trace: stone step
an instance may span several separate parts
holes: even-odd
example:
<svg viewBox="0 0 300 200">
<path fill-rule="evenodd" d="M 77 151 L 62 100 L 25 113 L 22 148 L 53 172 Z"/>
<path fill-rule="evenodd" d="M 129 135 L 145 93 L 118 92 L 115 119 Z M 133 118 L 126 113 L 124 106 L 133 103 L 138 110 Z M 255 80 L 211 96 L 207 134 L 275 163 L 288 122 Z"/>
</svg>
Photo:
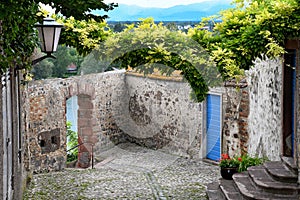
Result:
<svg viewBox="0 0 300 200">
<path fill-rule="evenodd" d="M 292 157 L 286 157 L 283 156 L 282 155 L 281 160 L 294 174 L 298 174 L 298 169 L 295 163 L 294 162 L 294 158 Z"/>
<path fill-rule="evenodd" d="M 207 185 L 206 193 L 209 200 L 226 200 L 226 199 L 219 187 L 219 182 L 212 182 Z"/>
<path fill-rule="evenodd" d="M 298 175 L 296 174 L 287 167 L 283 162 L 279 161 L 273 161 L 271 162 L 266 162 L 263 164 L 269 174 L 276 180 L 287 183 L 297 183 L 298 177 Z"/>
<path fill-rule="evenodd" d="M 253 183 L 248 173 L 249 172 L 243 172 L 241 173 L 237 173 L 233 175 L 233 180 L 238 189 L 242 195 L 245 199 L 267 200 L 271 200 L 269 199 L 276 200 L 291 200 L 298 199 L 297 197 L 293 196 L 282 195 L 269 193 L 264 191 L 255 185 L 255 183 Z"/>
<path fill-rule="evenodd" d="M 242 196 L 232 180 L 226 180 L 221 178 L 220 180 L 219 178 L 219 186 L 223 194 L 227 200 L 242 200 L 244 199 L 243 196 Z"/>
<path fill-rule="evenodd" d="M 297 183 L 290 183 L 280 182 L 276 180 L 271 177 L 263 166 L 252 166 L 254 167 L 249 167 L 248 170 L 249 175 L 256 186 L 266 192 L 273 193 L 271 194 L 291 195 L 297 195 L 300 190 L 300 188 Z"/>
</svg>

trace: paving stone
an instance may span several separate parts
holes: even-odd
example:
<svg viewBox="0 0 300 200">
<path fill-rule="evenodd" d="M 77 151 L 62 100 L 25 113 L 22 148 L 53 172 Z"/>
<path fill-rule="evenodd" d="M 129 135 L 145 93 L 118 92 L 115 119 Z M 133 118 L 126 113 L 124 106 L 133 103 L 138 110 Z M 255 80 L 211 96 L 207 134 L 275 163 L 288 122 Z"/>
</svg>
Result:
<svg viewBox="0 0 300 200">
<path fill-rule="evenodd" d="M 161 200 L 168 199 L 207 199 L 205 190 L 208 183 L 215 182 L 220 178 L 219 167 L 199 160 L 192 160 L 144 148 L 130 144 L 125 145 L 123 144 L 107 151 L 103 153 L 103 161 L 95 165 L 95 169 L 67 169 L 61 172 L 55 172 L 34 175 L 31 183 L 24 194 L 24 199 L 40 200 L 45 199 L 45 200 L 102 199 L 157 199 Z"/>
</svg>

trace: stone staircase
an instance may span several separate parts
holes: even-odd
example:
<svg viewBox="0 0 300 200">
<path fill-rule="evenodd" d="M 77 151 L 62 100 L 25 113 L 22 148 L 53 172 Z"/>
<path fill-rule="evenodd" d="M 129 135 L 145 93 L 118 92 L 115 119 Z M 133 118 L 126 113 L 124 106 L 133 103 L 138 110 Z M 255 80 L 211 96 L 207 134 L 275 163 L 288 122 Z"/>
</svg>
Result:
<svg viewBox="0 0 300 200">
<path fill-rule="evenodd" d="M 298 179 L 298 168 L 294 165 L 293 158 L 286 157 L 282 157 L 281 161 L 267 162 L 260 166 L 249 167 L 247 171 L 241 173 L 237 173 L 233 175 L 233 180 L 219 179 L 219 182 L 210 183 L 207 187 L 207 195 L 210 200 L 236 200 L 251 199 L 268 200 L 272 199 L 289 200 L 300 200 L 300 185 L 297 184 Z"/>
</svg>

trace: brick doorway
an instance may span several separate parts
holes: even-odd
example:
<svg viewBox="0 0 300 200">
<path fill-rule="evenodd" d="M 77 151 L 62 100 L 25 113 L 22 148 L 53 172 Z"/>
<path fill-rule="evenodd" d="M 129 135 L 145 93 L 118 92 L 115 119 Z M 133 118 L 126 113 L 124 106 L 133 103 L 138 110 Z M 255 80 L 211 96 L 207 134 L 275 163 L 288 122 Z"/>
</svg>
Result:
<svg viewBox="0 0 300 200">
<path fill-rule="evenodd" d="M 78 96 L 73 96 L 67 100 L 67 121 L 71 121 L 72 125 L 71 131 L 72 130 L 78 133 L 78 159 L 76 167 L 85 168 L 89 167 L 90 165 L 92 150 L 92 139 L 93 134 L 92 121 L 93 106 L 92 101 L 90 95 L 82 94 L 76 95 Z M 73 147 L 68 147 L 69 149 Z"/>
</svg>

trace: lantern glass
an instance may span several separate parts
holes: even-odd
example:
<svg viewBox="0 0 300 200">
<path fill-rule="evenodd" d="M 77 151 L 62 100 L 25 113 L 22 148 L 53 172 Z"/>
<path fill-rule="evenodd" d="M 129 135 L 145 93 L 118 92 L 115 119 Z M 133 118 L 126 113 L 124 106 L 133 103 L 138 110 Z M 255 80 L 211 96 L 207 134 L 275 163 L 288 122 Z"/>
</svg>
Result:
<svg viewBox="0 0 300 200">
<path fill-rule="evenodd" d="M 36 27 L 39 33 L 38 35 L 41 43 L 41 51 L 47 53 L 51 53 L 56 51 L 57 49 L 58 44 L 61 31 L 62 25 L 56 22 L 55 21 L 54 19 L 50 18 L 44 18 L 43 23 L 44 24 L 37 24 Z"/>
</svg>

